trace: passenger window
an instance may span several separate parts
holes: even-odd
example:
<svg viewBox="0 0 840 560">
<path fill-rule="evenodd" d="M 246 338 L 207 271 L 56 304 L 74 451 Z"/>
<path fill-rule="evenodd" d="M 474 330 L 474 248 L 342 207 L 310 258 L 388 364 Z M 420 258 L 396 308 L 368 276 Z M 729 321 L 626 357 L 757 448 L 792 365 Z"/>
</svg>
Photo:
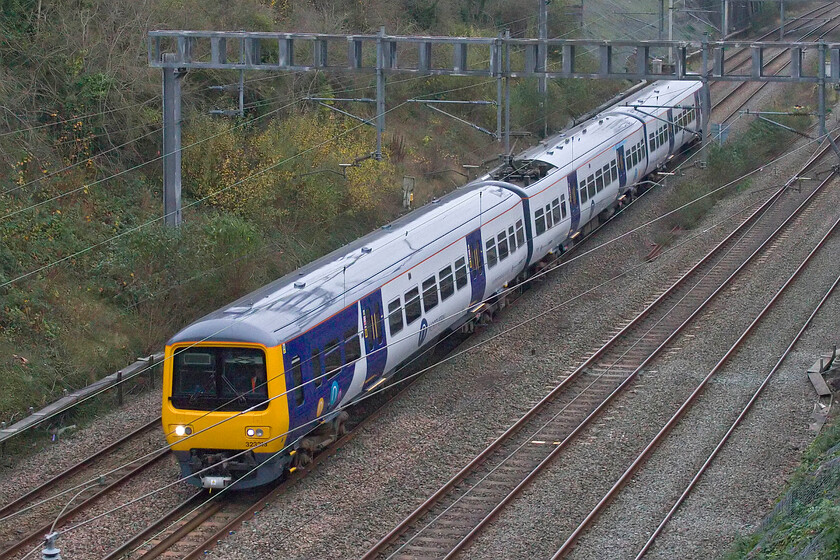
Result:
<svg viewBox="0 0 840 560">
<path fill-rule="evenodd" d="M 548 229 L 552 228 L 554 224 L 553 223 L 551 213 L 551 208 L 550 204 L 549 204 L 545 206 L 544 211 L 544 212 L 547 230 Z"/>
<path fill-rule="evenodd" d="M 497 238 L 498 256 L 500 261 L 505 259 L 508 255 L 508 247 L 507 240 L 505 232 L 501 232 L 503 233 L 498 234 Z"/>
<path fill-rule="evenodd" d="M 311 359 L 311 365 L 313 374 L 313 378 L 314 382 L 316 388 L 319 387 L 323 384 L 323 371 L 320 352 L 320 349 L 317 348 L 312 350 Z"/>
<path fill-rule="evenodd" d="M 423 282 L 422 286 L 423 290 L 423 305 L 425 312 L 429 312 L 432 309 L 437 306 L 438 302 L 437 286 L 434 275 Z"/>
<path fill-rule="evenodd" d="M 597 192 L 601 192 L 603 190 L 604 186 L 604 181 L 603 176 L 601 171 L 599 170 L 596 175 L 596 188 Z"/>
<path fill-rule="evenodd" d="M 350 364 L 361 358 L 361 349 L 358 334 L 353 327 L 345 332 L 344 353 L 345 351 L 345 363 Z"/>
<path fill-rule="evenodd" d="M 419 291 L 417 288 L 413 288 L 404 295 L 406 324 L 410 324 L 417 320 L 421 316 L 421 311 L 419 295 Z"/>
<path fill-rule="evenodd" d="M 514 253 L 517 247 L 516 243 L 514 227 L 510 226 L 508 229 L 508 244 L 510 253 Z"/>
<path fill-rule="evenodd" d="M 400 303 L 400 299 L 399 297 L 388 304 L 388 314 L 390 332 L 392 336 L 402 330 L 403 326 L 403 322 L 402 309 Z"/>
<path fill-rule="evenodd" d="M 329 379 L 331 379 L 338 375 L 342 367 L 341 352 L 336 339 L 328 343 L 325 350 L 325 370 Z"/>
<path fill-rule="evenodd" d="M 585 203 L 588 199 L 587 188 L 586 182 L 584 181 L 581 186 L 580 191 L 580 197 L 581 203 Z"/>
<path fill-rule="evenodd" d="M 455 289 L 453 279 L 451 266 L 448 266 L 439 272 L 439 283 L 441 300 L 445 300 L 454 294 Z"/>
<path fill-rule="evenodd" d="M 522 220 L 518 220 L 516 224 L 516 232 L 517 244 L 520 248 L 525 242 L 524 227 Z"/>
<path fill-rule="evenodd" d="M 492 268 L 497 262 L 497 256 L 495 244 L 495 240 L 492 238 L 486 242 L 486 252 L 487 262 L 488 268 Z"/>
<path fill-rule="evenodd" d="M 463 257 L 457 260 L 455 264 L 455 275 L 456 285 L 459 290 L 465 286 L 466 286 L 467 282 L 466 263 Z"/>
<path fill-rule="evenodd" d="M 594 181 L 593 181 L 588 184 L 588 191 L 589 197 L 590 199 L 594 198 L 596 191 L 596 186 Z"/>
<path fill-rule="evenodd" d="M 535 213 L 535 223 L 536 235 L 540 235 L 545 232 L 546 228 L 545 222 L 544 211 L 541 207 Z M 581 192 L 585 192 L 585 188 L 584 190 Z"/>
<path fill-rule="evenodd" d="M 613 182 L 617 180 L 618 179 L 618 175 L 617 162 L 613 161 L 610 167 L 611 171 L 611 177 Z"/>
<path fill-rule="evenodd" d="M 552 203 L 552 211 L 555 224 L 561 222 L 561 212 L 559 199 L 555 199 Z"/>
</svg>

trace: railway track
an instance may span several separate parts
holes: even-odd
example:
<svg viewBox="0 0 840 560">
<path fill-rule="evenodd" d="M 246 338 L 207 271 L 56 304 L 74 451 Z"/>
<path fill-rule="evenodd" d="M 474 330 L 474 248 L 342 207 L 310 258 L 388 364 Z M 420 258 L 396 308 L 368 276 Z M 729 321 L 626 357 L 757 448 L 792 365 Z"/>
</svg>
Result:
<svg viewBox="0 0 840 560">
<path fill-rule="evenodd" d="M 840 218 L 836 218 L 822 237 L 808 253 L 795 270 L 755 316 L 746 328 L 672 415 L 569 536 L 551 559 L 558 560 L 568 554 L 579 540 L 596 525 L 599 515 L 604 512 L 631 479 L 653 455 L 680 422 L 687 422 L 702 395 L 705 400 L 718 402 L 724 400 L 710 386 L 710 382 L 719 377 L 737 378 L 740 382 L 734 387 L 717 390 L 722 393 L 738 393 L 738 409 L 718 413 L 717 423 L 723 426 L 725 421 L 729 428 L 711 452 L 706 455 L 695 475 L 678 496 L 668 499 L 675 504 L 654 522 L 658 524 L 636 558 L 644 556 L 679 506 L 686 498 L 734 430 L 753 406 L 770 379 L 791 350 L 819 309 L 840 281 L 831 265 L 840 246 L 836 235 L 840 227 Z M 760 327 L 767 331 L 796 328 L 797 333 L 766 376 L 757 380 L 755 375 L 745 375 L 750 369 L 750 358 L 738 356 L 738 352 L 750 344 L 762 345 L 769 332 L 761 332 Z M 823 270 L 830 270 L 831 277 L 822 282 L 830 285 L 819 303 L 809 314 L 801 327 L 790 325 L 791 311 L 778 308 L 788 305 L 795 308 L 803 293 L 811 289 L 813 278 L 805 278 L 804 272 L 816 262 L 821 262 Z M 679 440 L 696 436 L 686 423 L 683 436 L 674 435 L 670 445 L 691 447 Z M 833 173 L 820 184 L 819 190 L 824 193 L 829 185 L 838 186 L 837 173 Z M 678 457 L 682 468 L 691 463 L 687 457 Z M 697 411 L 694 421 L 709 415 Z M 735 398 L 730 395 L 726 400 Z"/>
<path fill-rule="evenodd" d="M 800 36 L 796 41 L 801 41 L 815 32 L 820 27 L 824 26 L 830 21 L 837 18 L 837 15 L 827 15 L 832 11 L 838 7 L 835 3 L 828 3 L 814 8 L 800 16 L 802 18 L 818 18 L 822 16 L 829 16 L 827 20 L 813 29 L 808 30 L 805 34 Z M 752 61 L 752 54 L 750 48 L 744 47 L 730 53 L 724 57 L 724 64 L 727 69 L 736 70 L 741 69 L 745 66 L 751 65 Z M 749 41 L 760 42 L 767 40 L 773 41 L 774 36 L 779 32 L 780 26 L 775 28 Z M 725 89 L 731 85 L 727 82 L 714 82 L 710 84 L 710 89 L 714 94 L 718 90 Z M 786 28 L 786 35 L 799 31 L 811 24 L 809 22 L 801 23 L 801 25 L 793 26 Z"/>
<path fill-rule="evenodd" d="M 283 482 L 247 492 L 223 492 L 213 495 L 203 491 L 198 492 L 135 535 L 107 555 L 102 560 L 137 559 L 149 560 L 160 557 L 188 560 L 200 557 L 210 550 L 224 537 L 236 529 L 268 504 L 279 498 L 320 464 L 351 442 L 367 423 L 375 423 L 387 404 L 398 399 L 412 385 L 410 381 L 389 396 L 377 401 L 352 430 L 314 457 L 311 463 L 294 471 Z"/>
<path fill-rule="evenodd" d="M 97 503 L 110 492 L 122 486 L 132 478 L 167 455 L 168 451 L 158 452 L 131 463 L 136 449 L 129 449 L 139 439 L 152 433 L 160 424 L 159 417 L 117 441 L 102 448 L 95 453 L 0 508 L 0 537 L 3 543 L 0 547 L 0 559 L 12 558 L 23 548 L 31 545 L 42 539 L 58 515 L 59 522 L 78 514 Z M 72 497 L 75 506 L 61 513 Z"/>
<path fill-rule="evenodd" d="M 736 103 L 734 108 L 724 113 L 722 117 L 716 119 L 717 122 L 724 123 L 728 122 L 734 117 L 760 92 L 769 85 L 769 82 L 758 83 L 752 82 L 740 82 L 713 105 L 713 111 L 739 96 L 741 100 Z M 763 73 L 781 74 L 791 63 L 790 58 L 783 58 L 789 51 L 781 48 L 777 53 L 763 63 Z M 818 31 L 817 42 L 840 27 L 840 13 L 832 15 L 825 23 L 797 38 L 796 41 L 803 41 Z M 828 26 L 825 30 L 821 28 Z"/>
<path fill-rule="evenodd" d="M 818 197 L 823 188 L 814 189 L 801 203 L 782 187 L 707 255 L 589 358 L 543 399 L 402 522 L 368 551 L 362 558 L 450 558 L 463 551 L 471 541 L 524 487 L 560 453 L 589 422 L 607 408 L 611 400 L 631 384 L 634 378 L 738 273 L 785 229 L 795 217 Z M 803 175 L 828 149 L 827 145 L 798 174 Z"/>
</svg>

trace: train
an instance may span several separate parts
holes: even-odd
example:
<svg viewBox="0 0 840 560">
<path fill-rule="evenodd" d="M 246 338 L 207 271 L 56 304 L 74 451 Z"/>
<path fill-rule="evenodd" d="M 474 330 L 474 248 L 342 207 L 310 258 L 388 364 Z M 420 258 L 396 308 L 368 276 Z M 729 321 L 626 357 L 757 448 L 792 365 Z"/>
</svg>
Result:
<svg viewBox="0 0 840 560">
<path fill-rule="evenodd" d="M 347 406 L 385 385 L 398 369 L 451 331 L 470 327 L 508 287 L 523 281 L 551 257 L 565 250 L 632 197 L 648 176 L 699 136 L 702 119 L 699 82 L 659 80 L 574 127 L 540 142 L 496 169 L 297 270 L 197 320 L 173 336 L 166 344 L 163 380 L 162 422 L 167 441 L 178 461 L 182 477 L 198 487 L 247 489 L 279 479 L 308 463 L 315 453 L 346 432 Z"/>
</svg>

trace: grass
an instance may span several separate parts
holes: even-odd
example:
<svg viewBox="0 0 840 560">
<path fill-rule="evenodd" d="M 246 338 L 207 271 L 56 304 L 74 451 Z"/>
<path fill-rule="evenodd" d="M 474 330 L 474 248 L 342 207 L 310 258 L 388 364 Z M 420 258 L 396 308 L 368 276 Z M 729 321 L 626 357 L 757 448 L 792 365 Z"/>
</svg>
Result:
<svg viewBox="0 0 840 560">
<path fill-rule="evenodd" d="M 768 560 L 802 558 L 833 559 L 840 558 L 840 424 L 835 419 L 833 423 L 827 425 L 804 453 L 801 463 L 773 512 L 755 532 L 740 537 L 725 556 L 725 560 L 739 560 L 743 559 Z"/>
</svg>

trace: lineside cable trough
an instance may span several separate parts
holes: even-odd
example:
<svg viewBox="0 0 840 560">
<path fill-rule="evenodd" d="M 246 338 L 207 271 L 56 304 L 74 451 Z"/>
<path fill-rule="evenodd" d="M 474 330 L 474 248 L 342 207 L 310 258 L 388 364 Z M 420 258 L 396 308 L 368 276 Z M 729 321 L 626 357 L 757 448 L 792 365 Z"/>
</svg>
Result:
<svg viewBox="0 0 840 560">
<path fill-rule="evenodd" d="M 836 360 L 839 356 L 836 344 L 832 352 L 825 354 L 821 354 L 820 358 L 807 370 L 807 374 L 818 395 L 818 400 L 814 405 L 809 426 L 810 431 L 819 432 L 826 421 L 831 409 L 833 391 L 840 389 L 840 360 Z"/>
<path fill-rule="evenodd" d="M 84 401 L 111 388 L 116 388 L 118 401 L 122 405 L 123 382 L 145 372 L 152 381 L 152 367 L 162 361 L 164 356 L 163 352 L 159 352 L 138 360 L 130 365 L 83 388 L 77 390 L 48 405 L 40 410 L 7 427 L 5 422 L 0 423 L 0 446 L 4 445 L 6 441 L 50 419 Z"/>
</svg>

